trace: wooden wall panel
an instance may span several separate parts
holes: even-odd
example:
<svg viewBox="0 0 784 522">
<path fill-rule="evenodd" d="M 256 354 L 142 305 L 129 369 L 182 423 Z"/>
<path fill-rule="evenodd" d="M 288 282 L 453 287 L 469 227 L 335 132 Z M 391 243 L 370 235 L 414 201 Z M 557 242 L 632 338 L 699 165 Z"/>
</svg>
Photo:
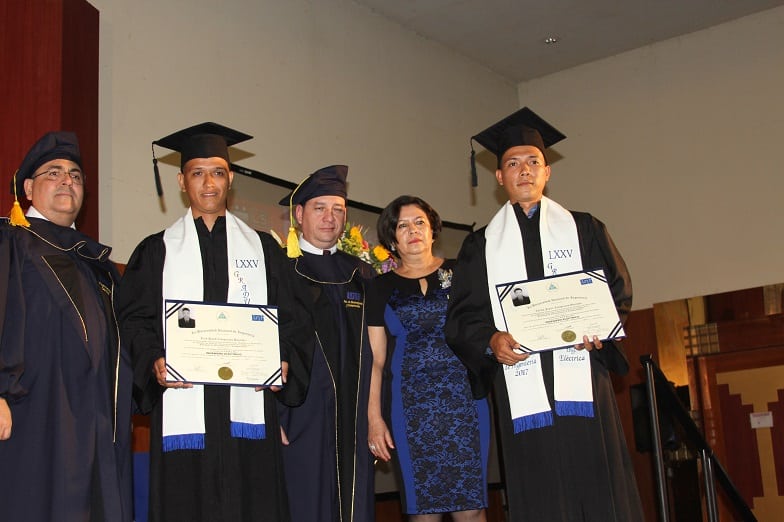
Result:
<svg viewBox="0 0 784 522">
<path fill-rule="evenodd" d="M 743 399 L 740 395 L 731 393 L 729 386 L 725 384 L 717 387 L 723 427 L 732 427 L 732 429 L 723 429 L 722 435 L 726 448 L 735 448 L 735 451 L 725 451 L 722 463 L 746 502 L 749 506 L 753 506 L 753 498 L 763 496 L 761 472 L 759 460 L 753 457 L 759 455 L 759 450 L 756 436 L 750 426 L 749 416 L 754 410 L 753 405 L 743 403 Z"/>
<path fill-rule="evenodd" d="M 657 520 L 656 495 L 656 488 L 651 453 L 639 453 L 635 448 L 634 431 L 630 391 L 631 386 L 645 382 L 645 374 L 639 359 L 642 355 L 652 354 L 657 359 L 656 329 L 653 309 L 646 309 L 631 312 L 624 327 L 628 337 L 623 344 L 623 348 L 629 361 L 630 369 L 628 374 L 623 377 L 612 375 L 613 383 L 622 424 L 634 470 L 646 520 L 651 521 Z"/>
<path fill-rule="evenodd" d="M 73 130 L 78 135 L 82 154 L 83 168 L 86 175 L 85 200 L 77 222 L 78 229 L 98 240 L 99 208 L 98 132 L 99 12 L 84 0 L 63 0 L 63 44 L 62 63 L 61 114 L 60 127 L 65 130 Z"/>
<path fill-rule="evenodd" d="M 79 136 L 85 170 L 87 174 L 86 198 L 77 226 L 91 237 L 98 238 L 98 180 L 97 175 L 98 153 L 98 11 L 83 0 L 0 0 L 0 68 L 3 72 L 3 79 L 0 83 L 0 118 L 3 128 L 0 143 L 0 213 L 6 216 L 13 200 L 9 190 L 10 181 L 30 146 L 44 133 L 53 130 L 73 130 Z M 27 206 L 23 193 L 19 201 Z"/>
<path fill-rule="evenodd" d="M 2 204 L 2 213 L 6 214 L 13 200 L 9 193 L 10 181 L 28 149 L 41 134 L 58 126 L 60 121 L 61 49 L 62 43 L 61 2 L 26 2 L 15 0 L 2 0 L 2 15 L 0 19 L 0 66 L 3 73 L 3 80 L 0 84 L 0 118 L 2 122 L 2 139 L 0 143 L 0 171 L 2 178 L 0 189 L 0 200 Z M 26 202 L 20 193 L 20 202 Z"/>
<path fill-rule="evenodd" d="M 659 366 L 671 380 L 680 385 L 682 369 L 686 370 L 693 409 L 700 413 L 706 438 L 738 487 L 761 520 L 779 520 L 769 514 L 784 512 L 784 499 L 780 492 L 784 489 L 784 468 L 776 455 L 784 455 L 784 430 L 751 430 L 748 417 L 751 412 L 771 411 L 775 419 L 781 406 L 772 396 L 764 402 L 758 397 L 753 401 L 732 387 L 720 390 L 717 376 L 728 379 L 740 378 L 732 372 L 748 371 L 756 375 L 767 375 L 765 368 L 781 364 L 784 357 L 784 317 L 781 313 L 781 284 L 774 287 L 760 287 L 673 301 L 654 305 Z M 683 341 L 684 327 L 707 325 L 704 329 L 696 329 L 688 347 Z M 758 376 L 746 379 L 752 389 L 766 379 Z M 730 516 L 726 502 L 721 508 L 724 515 Z M 688 356 L 687 349 L 694 350 L 693 357 Z"/>
<path fill-rule="evenodd" d="M 784 446 L 779 435 L 770 428 L 750 430 L 749 413 L 774 412 L 774 428 L 776 414 L 781 415 L 784 384 L 784 344 L 765 348 L 716 354 L 699 357 L 695 364 L 702 385 L 704 426 L 706 438 L 738 489 L 746 496 L 753 496 L 749 504 L 760 522 L 778 521 L 784 510 L 784 497 L 781 493 L 782 473 L 776 452 L 781 453 Z M 722 504 L 721 509 L 724 514 L 729 513 L 728 504 Z M 756 480 L 754 469 L 758 469 L 762 487 Z M 722 391 L 725 386 L 729 391 Z"/>
<path fill-rule="evenodd" d="M 743 321 L 735 321 L 717 324 L 717 328 L 720 344 L 720 351 L 724 353 L 729 352 L 751 350 L 773 346 L 784 345 L 784 315 L 776 314 Z"/>
<path fill-rule="evenodd" d="M 775 403 L 769 403 L 768 408 L 771 412 L 773 416 L 773 427 L 771 431 L 775 469 L 776 475 L 778 495 L 784 497 L 784 382 L 781 383 L 782 388 L 778 390 L 778 401 Z"/>
<path fill-rule="evenodd" d="M 705 297 L 706 307 L 706 315 L 705 322 L 712 323 L 748 319 L 765 316 L 763 287 L 756 287 L 747 289 L 710 295 Z"/>
<path fill-rule="evenodd" d="M 704 324 L 704 313 L 703 300 L 699 298 L 674 300 L 666 303 L 656 303 L 653 308 L 656 328 L 655 335 L 657 342 L 658 364 L 660 368 L 676 386 L 688 385 L 689 379 L 684 342 L 684 328 L 690 325 L 699 325 Z"/>
</svg>

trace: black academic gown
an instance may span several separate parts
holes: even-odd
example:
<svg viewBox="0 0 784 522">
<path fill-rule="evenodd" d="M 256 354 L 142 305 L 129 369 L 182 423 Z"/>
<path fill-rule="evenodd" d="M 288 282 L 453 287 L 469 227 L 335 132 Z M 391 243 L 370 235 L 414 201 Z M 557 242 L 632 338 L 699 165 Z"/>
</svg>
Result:
<svg viewBox="0 0 784 522">
<path fill-rule="evenodd" d="M 264 391 L 267 437 L 262 440 L 237 439 L 230 436 L 229 397 L 230 388 L 226 386 L 205 386 L 205 449 L 162 452 L 162 389 L 152 375 L 152 366 L 155 360 L 163 356 L 162 311 L 162 279 L 165 251 L 162 232 L 144 239 L 133 253 L 126 268 L 118 297 L 123 342 L 131 349 L 134 367 L 134 393 L 142 412 L 151 414 L 149 522 L 289 521 L 289 513 L 281 460 L 281 448 L 276 402 L 282 400 L 294 405 L 304 400 L 312 354 L 312 327 L 302 292 L 281 249 L 271 236 L 260 232 L 266 270 L 268 304 L 279 306 L 279 329 L 282 357 L 289 362 L 288 381 L 282 392 Z M 228 285 L 228 266 L 225 218 L 219 218 L 210 233 L 200 218 L 196 220 L 202 258 L 204 301 L 227 303 Z"/>
<path fill-rule="evenodd" d="M 371 267 L 353 256 L 337 251 L 334 255 L 322 256 L 306 253 L 294 260 L 295 271 L 309 288 L 317 338 L 310 389 L 304 404 L 295 408 L 282 407 L 281 420 L 290 442 L 284 449 L 284 461 L 291 502 L 293 522 L 366 522 L 374 519 L 374 474 L 372 457 L 367 446 L 367 405 L 372 357 L 367 335 L 364 304 L 366 282 L 376 275 Z"/>
<path fill-rule="evenodd" d="M 132 520 L 130 429 L 131 400 L 130 389 L 130 365 L 121 351 L 112 300 L 118 274 L 108 257 L 111 250 L 73 229 L 30 217 L 31 228 L 9 226 L 6 220 L 0 220 L 0 396 L 8 401 L 12 416 L 11 439 L 0 442 L 0 520 L 42 522 L 54 520 L 72 522 Z"/>
<path fill-rule="evenodd" d="M 555 416 L 552 426 L 514 434 L 509 407 L 509 400 L 500 364 L 486 352 L 491 336 L 496 333 L 487 286 L 484 227 L 468 236 L 463 244 L 454 273 L 446 326 L 447 340 L 468 369 L 474 395 L 479 398 L 493 392 L 501 444 L 501 454 L 510 521 L 572 522 L 577 521 L 635 521 L 644 519 L 631 463 L 622 429 L 609 371 L 625 374 L 628 370 L 628 363 L 619 343 L 603 342 L 603 349 L 590 351 L 595 414 L 593 418 Z M 625 264 L 602 223 L 587 213 L 572 212 L 577 225 L 583 269 L 603 268 L 620 316 L 623 322 L 631 308 L 631 282 Z M 525 218 L 519 206 L 515 206 L 525 247 L 526 274 L 532 279 L 544 277 L 538 210 L 531 219 Z M 551 352 L 541 356 L 545 385 L 550 403 L 553 408 L 553 365 Z"/>
</svg>

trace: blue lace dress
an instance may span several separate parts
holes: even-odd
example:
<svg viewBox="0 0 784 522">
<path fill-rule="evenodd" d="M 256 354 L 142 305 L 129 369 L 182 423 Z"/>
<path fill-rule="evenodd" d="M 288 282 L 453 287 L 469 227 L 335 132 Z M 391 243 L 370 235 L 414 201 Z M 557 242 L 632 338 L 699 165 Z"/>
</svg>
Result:
<svg viewBox="0 0 784 522">
<path fill-rule="evenodd" d="M 427 514 L 479 509 L 487 506 L 487 461 L 490 433 L 489 415 L 487 401 L 473 399 L 464 367 L 446 343 L 443 333 L 453 262 L 447 259 L 438 270 L 427 276 L 427 293 L 422 295 L 419 279 L 408 279 L 391 272 L 376 278 L 367 299 L 368 325 L 387 327 L 387 356 L 382 391 L 385 417 L 397 448 L 392 454 L 402 485 L 400 498 L 406 514 Z"/>
</svg>

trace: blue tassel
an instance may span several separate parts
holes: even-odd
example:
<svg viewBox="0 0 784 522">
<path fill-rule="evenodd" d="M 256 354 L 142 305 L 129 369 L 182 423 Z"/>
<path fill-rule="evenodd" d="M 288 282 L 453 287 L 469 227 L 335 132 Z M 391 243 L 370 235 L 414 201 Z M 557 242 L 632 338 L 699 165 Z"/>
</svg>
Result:
<svg viewBox="0 0 784 522">
<path fill-rule="evenodd" d="M 594 417 L 594 407 L 593 402 L 587 401 L 555 401 L 555 409 L 558 416 L 571 416 Z"/>
<path fill-rule="evenodd" d="M 180 450 L 203 450 L 205 447 L 205 434 L 184 434 L 182 435 L 163 436 L 162 442 L 163 452 L 166 452 Z"/>
<path fill-rule="evenodd" d="M 518 433 L 553 425 L 553 415 L 551 411 L 544 412 L 513 419 L 514 433 Z"/>
<path fill-rule="evenodd" d="M 237 438 L 260 440 L 266 438 L 266 430 L 264 424 L 255 424 L 236 422 L 232 421 L 230 427 L 232 437 Z"/>
</svg>

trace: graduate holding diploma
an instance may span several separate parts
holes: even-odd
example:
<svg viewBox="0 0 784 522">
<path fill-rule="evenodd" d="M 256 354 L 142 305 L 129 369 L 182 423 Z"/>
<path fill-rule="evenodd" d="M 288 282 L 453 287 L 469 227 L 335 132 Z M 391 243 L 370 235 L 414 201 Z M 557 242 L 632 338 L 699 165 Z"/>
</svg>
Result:
<svg viewBox="0 0 784 522">
<path fill-rule="evenodd" d="M 187 128 L 153 143 L 181 152 L 180 188 L 191 206 L 172 226 L 143 240 L 129 259 L 118 297 L 122 341 L 131 351 L 134 369 L 134 395 L 142 412 L 151 414 L 149 518 L 150 522 L 205 521 L 289 521 L 289 512 L 281 459 L 281 443 L 275 398 L 295 407 L 305 398 L 313 348 L 312 326 L 295 277 L 277 242 L 268 234 L 254 231 L 227 210 L 227 199 L 233 177 L 227 146 L 251 138 L 247 135 L 210 123 Z M 278 306 L 280 349 L 284 386 L 278 393 L 246 386 L 200 385 L 179 381 L 171 383 L 164 354 L 165 299 L 195 302 L 267 305 Z M 194 329 L 178 328 L 178 318 L 173 319 L 173 328 L 192 332 L 204 326 L 207 317 L 196 315 Z"/>
<path fill-rule="evenodd" d="M 486 226 L 465 238 L 455 269 L 445 329 L 447 341 L 468 369 L 474 395 L 478 399 L 493 390 L 502 449 L 509 520 L 546 520 L 552 522 L 582 520 L 623 521 L 644 519 L 616 404 L 609 372 L 627 373 L 629 365 L 619 345 L 613 341 L 601 342 L 597 332 L 575 339 L 576 347 L 530 355 L 520 351 L 518 341 L 506 331 L 496 285 L 586 270 L 603 269 L 621 321 L 631 308 L 631 283 L 625 264 L 602 223 L 587 213 L 568 211 L 542 194 L 552 172 L 545 156 L 545 148 L 566 137 L 526 107 L 472 138 L 498 156 L 496 178 L 510 199 Z"/>
</svg>

